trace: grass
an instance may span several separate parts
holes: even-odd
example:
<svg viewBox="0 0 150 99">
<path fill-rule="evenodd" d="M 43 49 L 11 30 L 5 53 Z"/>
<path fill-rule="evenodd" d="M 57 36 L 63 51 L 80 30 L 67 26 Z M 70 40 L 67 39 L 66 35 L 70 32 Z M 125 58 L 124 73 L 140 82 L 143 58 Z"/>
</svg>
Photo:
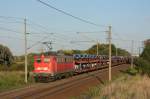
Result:
<svg viewBox="0 0 150 99">
<path fill-rule="evenodd" d="M 33 83 L 33 81 L 31 77 L 29 79 L 29 83 L 27 84 L 24 82 L 24 72 L 20 71 L 1 71 L 0 74 L 0 92 L 8 90 L 17 88 L 22 87 L 27 85 Z"/>
<path fill-rule="evenodd" d="M 104 85 L 98 85 L 89 89 L 88 91 L 84 93 L 77 97 L 72 98 L 75 99 L 110 99 L 111 96 L 111 99 L 149 99 L 150 95 L 150 90 L 149 92 L 150 86 L 150 78 L 144 75 L 145 76 L 142 76 L 138 74 L 135 73 L 136 71 L 131 69 L 129 70 L 127 70 L 127 73 L 129 74 L 125 74 L 115 77 L 111 83 L 106 82 Z M 134 73 L 134 76 L 133 74 Z"/>
<path fill-rule="evenodd" d="M 143 76 L 138 75 L 134 76 L 127 76 L 127 79 L 126 77 L 122 77 L 122 78 L 111 83 L 106 86 L 102 87 L 101 89 L 101 93 L 97 94 L 100 96 L 96 98 L 99 99 L 109 99 L 109 95 L 111 95 L 111 99 L 149 99 L 150 95 L 150 90 L 149 92 L 150 84 L 150 80 L 147 76 Z M 111 89 L 111 91 L 108 90 Z"/>
</svg>

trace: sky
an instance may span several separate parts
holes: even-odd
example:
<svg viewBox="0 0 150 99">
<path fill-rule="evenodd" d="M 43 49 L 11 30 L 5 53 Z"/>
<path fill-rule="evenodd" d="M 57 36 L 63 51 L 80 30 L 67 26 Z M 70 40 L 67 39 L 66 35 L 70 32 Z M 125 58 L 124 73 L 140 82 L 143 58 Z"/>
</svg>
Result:
<svg viewBox="0 0 150 99">
<path fill-rule="evenodd" d="M 108 34 L 103 31 L 108 31 L 108 27 L 103 27 L 99 26 L 99 27 L 89 24 L 85 23 L 63 14 L 40 3 L 36 0 L 1 0 L 0 3 L 0 39 L 0 44 L 2 44 L 9 47 L 12 52 L 16 55 L 22 55 L 24 52 L 24 23 L 23 19 L 27 17 L 27 32 L 30 33 L 27 37 L 28 41 L 28 46 L 29 48 L 28 52 L 40 52 L 43 47 L 46 51 L 46 46 L 38 42 L 38 41 L 42 40 L 42 42 L 47 41 L 52 41 L 53 50 L 66 49 L 87 49 L 98 41 L 101 43 L 107 43 L 106 40 Z M 141 42 L 142 41 L 150 38 L 150 6 L 149 7 L 150 1 L 148 0 L 41 0 L 57 8 L 67 12 L 73 15 L 92 22 L 98 24 L 107 26 L 110 25 L 112 26 L 112 42 L 118 47 L 120 47 L 129 51 L 131 50 L 131 40 L 134 40 L 134 53 L 138 53 L 138 47 L 142 47 Z M 78 42 L 80 41 L 92 41 L 90 42 Z M 47 33 L 54 33 L 52 34 L 45 34 Z M 76 33 L 80 31 L 82 33 Z M 75 43 L 71 43 L 72 40 Z M 16 18 L 9 18 L 14 17 Z"/>
</svg>

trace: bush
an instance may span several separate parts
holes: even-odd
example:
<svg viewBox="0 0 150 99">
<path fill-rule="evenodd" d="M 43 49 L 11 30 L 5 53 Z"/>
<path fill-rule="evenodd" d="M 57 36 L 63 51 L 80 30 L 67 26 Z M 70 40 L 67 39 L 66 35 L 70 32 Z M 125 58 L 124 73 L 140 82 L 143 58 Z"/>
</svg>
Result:
<svg viewBox="0 0 150 99">
<path fill-rule="evenodd" d="M 136 75 L 138 73 L 137 68 L 129 68 L 129 70 L 128 68 L 126 72 L 131 75 Z"/>
<path fill-rule="evenodd" d="M 12 65 L 8 67 L 4 65 L 0 65 L 0 71 L 24 71 L 25 68 L 24 63 L 13 63 Z M 28 64 L 28 71 L 33 71 L 33 64 Z"/>
<path fill-rule="evenodd" d="M 107 83 L 107 84 L 103 86 L 99 85 L 95 87 L 90 88 L 86 94 L 83 94 L 75 98 L 71 98 L 74 99 L 149 99 L 150 95 L 149 86 L 150 88 L 150 83 L 149 83 L 150 81 L 149 77 L 145 76 L 138 75 L 134 76 L 126 75 L 124 77 L 124 75 L 120 77 L 111 82 L 112 83 Z"/>
<path fill-rule="evenodd" d="M 2 71 L 4 72 L 0 72 L 0 92 L 6 90 L 12 89 L 20 87 L 25 86 L 29 84 L 34 83 L 34 82 L 33 80 L 31 75 L 28 79 L 28 81 L 30 83 L 26 84 L 24 81 L 24 72 L 20 71 Z"/>
<path fill-rule="evenodd" d="M 145 60 L 142 58 L 137 58 L 134 63 L 136 65 L 136 69 L 137 69 L 139 73 L 144 74 L 148 74 L 146 75 L 150 76 L 150 63 L 146 60 Z"/>
<path fill-rule="evenodd" d="M 12 53 L 9 48 L 0 44 L 0 64 L 2 64 L 9 65 L 13 63 L 13 58 L 14 60 Z"/>
</svg>

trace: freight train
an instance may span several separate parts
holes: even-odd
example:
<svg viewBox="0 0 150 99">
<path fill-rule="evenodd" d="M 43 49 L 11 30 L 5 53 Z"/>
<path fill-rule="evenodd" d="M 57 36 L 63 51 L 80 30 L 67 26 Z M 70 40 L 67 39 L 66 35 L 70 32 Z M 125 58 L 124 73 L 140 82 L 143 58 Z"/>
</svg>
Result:
<svg viewBox="0 0 150 99">
<path fill-rule="evenodd" d="M 109 59 L 107 55 L 96 55 L 80 54 L 76 54 L 71 56 L 61 55 L 47 55 L 35 56 L 34 59 L 34 68 L 33 72 L 34 76 L 33 76 L 36 82 L 41 81 L 52 81 L 63 78 L 79 74 L 87 72 L 89 72 L 97 70 L 104 68 L 107 68 L 109 63 Z M 130 59 L 129 57 L 117 56 L 112 56 L 112 64 L 115 65 L 130 63 Z"/>
</svg>

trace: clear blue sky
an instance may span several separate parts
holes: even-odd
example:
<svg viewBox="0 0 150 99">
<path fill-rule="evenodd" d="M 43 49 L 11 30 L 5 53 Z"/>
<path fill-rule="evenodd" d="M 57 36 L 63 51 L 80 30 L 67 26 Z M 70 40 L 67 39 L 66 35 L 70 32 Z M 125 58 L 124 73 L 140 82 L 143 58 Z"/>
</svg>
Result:
<svg viewBox="0 0 150 99">
<path fill-rule="evenodd" d="M 101 25 L 112 25 L 113 38 L 120 39 L 118 38 L 133 40 L 144 40 L 150 38 L 150 27 L 149 29 L 150 23 L 150 0 L 42 0 L 52 5 L 57 8 L 61 9 L 74 15 Z M 40 3 L 35 0 L 0 0 L 0 16 L 9 16 L 20 17 L 24 18 L 25 17 L 30 20 L 35 22 L 40 24 L 49 29 L 46 30 L 40 28 L 33 25 L 27 25 L 27 32 L 36 32 L 41 33 L 40 37 L 36 37 L 33 35 L 29 35 L 28 39 L 33 41 L 29 41 L 29 46 L 43 37 L 42 31 L 53 32 L 61 33 L 54 36 L 52 35 L 47 39 L 52 39 L 54 42 L 54 50 L 61 49 L 61 48 L 68 49 L 85 49 L 92 45 L 92 43 L 88 44 L 89 43 L 75 44 L 70 45 L 69 41 L 76 40 L 88 40 L 84 35 L 88 36 L 92 39 L 98 40 L 103 43 L 106 42 L 106 34 L 104 33 L 85 34 L 83 35 L 76 34 L 76 32 L 83 31 L 103 31 L 107 28 L 100 27 L 96 27 L 79 21 L 72 18 L 47 7 Z M 19 38 L 23 38 L 23 33 L 19 35 L 9 31 L 5 31 L 0 29 L 0 35 L 1 37 L 0 42 L 5 45 L 11 48 L 12 52 L 18 55 L 23 54 L 23 41 L 15 39 L 9 38 L 6 36 L 14 36 Z M 8 23 L 14 19 L 0 19 L 0 27 L 4 27 L 18 31 L 23 32 L 23 24 L 14 24 Z M 121 41 L 117 40 L 112 41 L 118 46 L 130 50 L 130 42 Z M 41 44 L 30 50 L 31 51 L 39 51 Z M 140 44 L 136 42 L 135 47 L 135 52 L 137 52 L 137 48 Z M 6 24 L 5 21 L 8 21 Z"/>
</svg>

